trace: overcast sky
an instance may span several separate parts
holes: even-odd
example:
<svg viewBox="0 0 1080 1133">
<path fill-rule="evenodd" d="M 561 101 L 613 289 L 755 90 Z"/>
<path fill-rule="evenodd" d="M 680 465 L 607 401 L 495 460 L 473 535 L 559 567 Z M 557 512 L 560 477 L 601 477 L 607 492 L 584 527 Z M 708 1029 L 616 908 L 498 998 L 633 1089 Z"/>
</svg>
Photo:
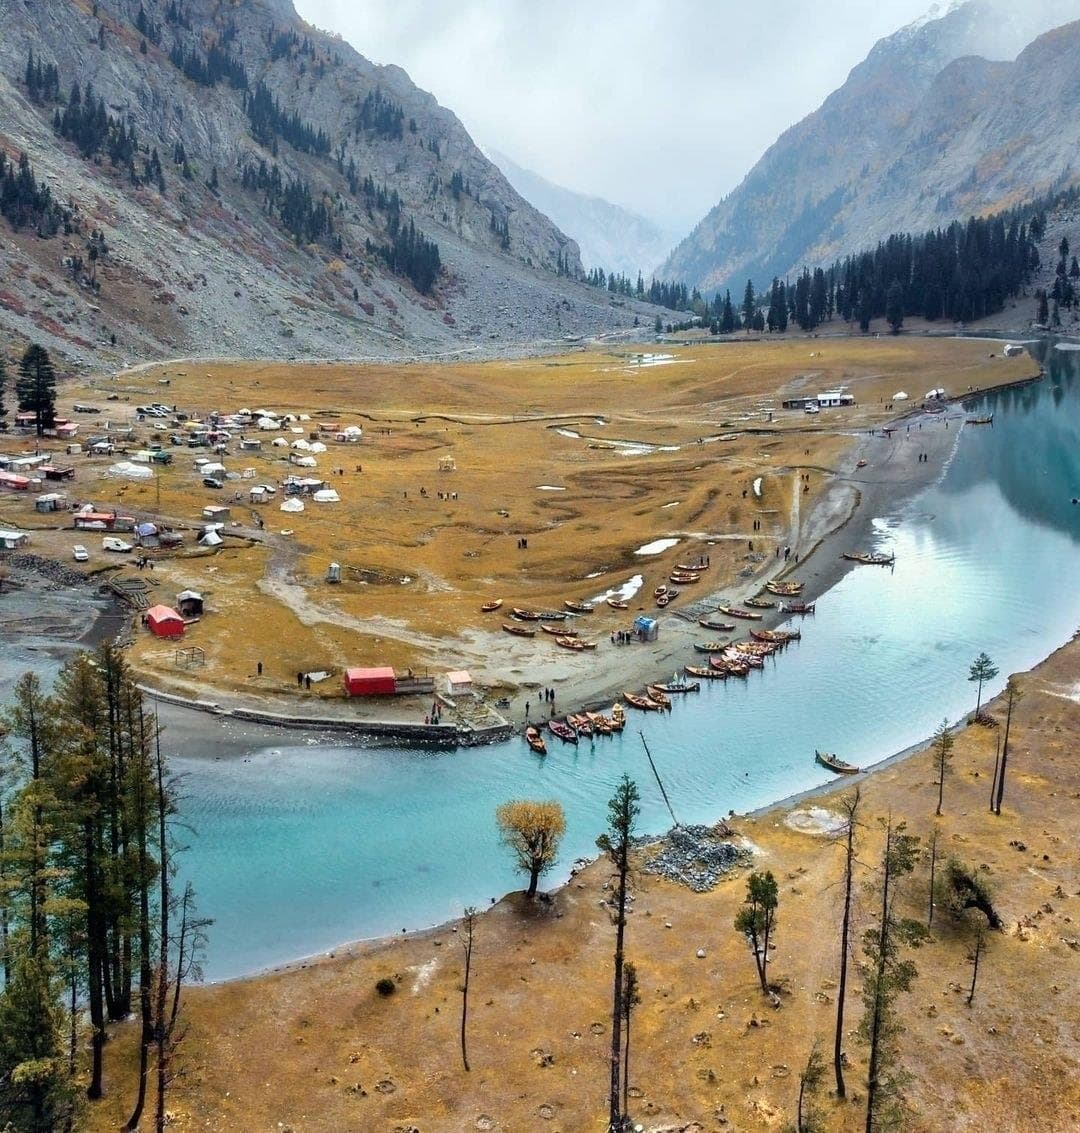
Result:
<svg viewBox="0 0 1080 1133">
<path fill-rule="evenodd" d="M 372 62 L 397 64 L 458 115 L 477 143 L 500 150 L 522 165 L 565 187 L 601 196 L 686 230 L 739 181 L 779 133 L 814 109 L 867 53 L 875 41 L 927 12 L 931 0 L 621 0 L 295 0 L 298 12 L 312 24 L 339 33 Z"/>
</svg>

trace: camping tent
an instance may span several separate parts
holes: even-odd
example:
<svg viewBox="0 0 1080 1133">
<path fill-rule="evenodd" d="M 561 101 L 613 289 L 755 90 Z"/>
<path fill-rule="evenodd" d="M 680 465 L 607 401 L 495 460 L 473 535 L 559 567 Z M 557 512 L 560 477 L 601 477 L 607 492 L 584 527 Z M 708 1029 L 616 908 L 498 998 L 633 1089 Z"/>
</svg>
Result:
<svg viewBox="0 0 1080 1133">
<path fill-rule="evenodd" d="M 305 511 L 305 505 L 300 499 L 293 497 L 284 501 L 280 506 L 281 511 L 289 513 L 301 513 Z"/>
<path fill-rule="evenodd" d="M 177 637 L 183 635 L 185 627 L 183 619 L 176 611 L 169 607 L 162 605 L 156 605 L 149 609 L 144 616 L 144 622 L 153 634 L 160 637 Z"/>
<path fill-rule="evenodd" d="M 313 500 L 320 503 L 340 502 L 340 495 L 333 489 L 320 489 L 313 494 Z"/>
<path fill-rule="evenodd" d="M 204 533 L 199 540 L 200 545 L 210 547 L 219 546 L 224 542 L 215 526 L 206 529 Z"/>
<path fill-rule="evenodd" d="M 136 464 L 125 461 L 110 466 L 107 471 L 109 476 L 131 479 L 148 479 L 153 477 L 153 471 L 149 466 Z"/>
<path fill-rule="evenodd" d="M 893 395 L 892 401 L 901 401 L 909 399 L 909 395 L 903 391 L 899 391 Z"/>
<path fill-rule="evenodd" d="M 204 603 L 202 595 L 198 592 L 191 590 L 185 590 L 177 594 L 177 608 L 184 617 L 201 616 L 204 611 Z"/>
</svg>

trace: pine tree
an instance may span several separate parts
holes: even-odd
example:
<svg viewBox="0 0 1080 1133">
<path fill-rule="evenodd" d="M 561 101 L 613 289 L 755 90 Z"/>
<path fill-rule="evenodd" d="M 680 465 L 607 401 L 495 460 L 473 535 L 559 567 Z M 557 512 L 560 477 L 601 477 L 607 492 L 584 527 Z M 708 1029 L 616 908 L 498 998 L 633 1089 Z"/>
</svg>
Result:
<svg viewBox="0 0 1080 1133">
<path fill-rule="evenodd" d="M 894 335 L 899 334 L 904 318 L 904 298 L 903 287 L 898 279 L 894 279 L 890 285 L 886 294 L 885 317 Z"/>
<path fill-rule="evenodd" d="M 20 363 L 19 375 L 16 381 L 16 392 L 20 411 L 33 411 L 35 415 L 36 434 L 41 438 L 45 429 L 53 427 L 55 420 L 55 373 L 47 351 L 39 344 L 33 344 L 25 350 Z"/>
<path fill-rule="evenodd" d="M 5 400 L 7 380 L 6 359 L 2 353 L 0 353 L 0 428 L 2 428 L 6 418 L 6 407 Z"/>
<path fill-rule="evenodd" d="M 743 325 L 749 331 L 753 324 L 756 307 L 756 297 L 752 279 L 748 279 L 745 287 L 742 307 Z"/>
</svg>

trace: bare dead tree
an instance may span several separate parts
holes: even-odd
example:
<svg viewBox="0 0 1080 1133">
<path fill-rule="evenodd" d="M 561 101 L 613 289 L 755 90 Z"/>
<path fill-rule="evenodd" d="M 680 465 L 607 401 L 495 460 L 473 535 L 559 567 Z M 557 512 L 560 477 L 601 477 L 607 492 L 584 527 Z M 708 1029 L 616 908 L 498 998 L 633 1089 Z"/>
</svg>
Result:
<svg viewBox="0 0 1080 1133">
<path fill-rule="evenodd" d="M 477 914 L 477 910 L 470 906 L 464 910 L 463 922 L 465 933 L 463 941 L 464 961 L 464 976 L 462 988 L 462 1004 L 460 1038 L 461 1050 L 464 1068 L 466 1072 L 470 1071 L 468 1058 L 466 1033 L 468 1006 L 468 997 L 474 939 L 474 931 Z"/>
<path fill-rule="evenodd" d="M 854 863 L 854 841 L 857 814 L 861 799 L 861 790 L 857 786 L 852 794 L 842 797 L 840 803 L 845 815 L 845 823 L 843 832 L 845 848 L 844 898 L 840 946 L 840 971 L 838 984 L 837 1011 L 834 1041 L 834 1069 L 838 1098 L 846 1098 L 846 1089 L 843 1073 L 843 1030 L 850 938 L 851 913 Z"/>
<path fill-rule="evenodd" d="M 1006 777 L 1011 720 L 1015 705 L 1022 700 L 1024 694 L 1014 677 L 1010 677 L 1007 682 L 1005 693 L 1007 708 L 1005 728 L 1002 743 L 1000 764 L 998 771 L 994 810 L 995 815 L 1000 816 Z"/>
</svg>

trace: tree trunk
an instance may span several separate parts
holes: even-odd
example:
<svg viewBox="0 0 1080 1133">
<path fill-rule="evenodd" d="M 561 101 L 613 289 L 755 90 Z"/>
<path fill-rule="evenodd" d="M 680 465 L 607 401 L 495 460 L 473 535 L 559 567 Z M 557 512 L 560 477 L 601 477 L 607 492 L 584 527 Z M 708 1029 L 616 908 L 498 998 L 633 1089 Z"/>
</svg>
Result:
<svg viewBox="0 0 1080 1133">
<path fill-rule="evenodd" d="M 930 844 L 931 855 L 930 862 L 929 896 L 928 905 L 928 915 L 927 926 L 931 928 L 934 911 L 934 891 L 936 859 L 936 853 L 938 837 L 938 830 L 935 828 Z"/>
<path fill-rule="evenodd" d="M 156 1053 L 155 1133 L 164 1133 L 166 1121 L 166 1094 L 168 1082 L 169 1042 L 179 1008 L 180 987 L 183 974 L 182 960 L 184 943 L 183 929 L 181 933 L 180 952 L 174 986 L 174 1002 L 170 1019 L 166 1023 L 166 1009 L 169 989 L 170 905 L 170 854 L 168 845 L 166 816 L 168 808 L 163 762 L 160 746 L 160 733 L 155 721 L 155 733 L 156 754 L 155 761 L 156 783 L 155 799 L 158 823 L 159 885 L 160 922 L 159 927 L 159 954 L 155 988 L 154 1033 Z"/>
<path fill-rule="evenodd" d="M 526 897 L 531 900 L 535 897 L 537 891 L 541 865 L 535 861 L 530 870 L 530 875 L 529 884 L 526 893 Z"/>
<path fill-rule="evenodd" d="M 147 785 L 148 771 L 146 756 L 144 720 L 141 709 L 139 735 L 140 757 L 133 762 L 135 781 L 135 796 L 132 804 L 135 809 L 133 833 L 135 837 L 138 868 L 137 882 L 139 891 L 139 955 L 140 963 L 139 994 L 141 1021 L 137 1098 L 125 1128 L 130 1131 L 138 1129 L 145 1104 L 149 1066 L 149 1051 L 155 1035 L 152 1016 L 152 981 L 150 915 L 149 897 L 150 881 L 148 813 Z"/>
<path fill-rule="evenodd" d="M 997 780 L 997 789 L 995 799 L 994 813 L 1000 817 L 1005 784 L 1008 753 L 1008 745 L 1013 707 L 1015 696 L 1010 692 L 1008 697 L 1006 721 L 1002 743 L 1000 765 Z"/>
<path fill-rule="evenodd" d="M 462 1007 L 460 1033 L 460 1043 L 464 1070 L 469 1073 L 470 1069 L 467 1052 L 467 1037 L 466 1033 L 467 1023 L 468 999 L 473 941 L 474 913 L 473 909 L 467 909 L 465 917 L 466 938 L 464 944 L 464 954 L 465 958 L 464 977 L 462 992 Z"/>
<path fill-rule="evenodd" d="M 834 1070 L 836 1082 L 837 1096 L 842 1099 L 846 1097 L 846 1088 L 843 1075 L 842 1058 L 843 1029 L 848 959 L 853 880 L 855 818 L 861 795 L 857 787 L 855 793 L 848 807 L 848 821 L 846 842 L 844 907 L 841 930 L 841 954 L 837 1001 L 837 1011 L 834 1041 Z"/>
<path fill-rule="evenodd" d="M 2 969 L 4 987 L 11 985 L 11 958 L 9 948 L 9 924 L 7 907 L 4 903 L 0 908 L 0 965 Z M 0 885 L 4 882 L 5 872 L 3 801 L 0 797 Z"/>
<path fill-rule="evenodd" d="M 625 1004 L 625 1036 L 623 1046 L 622 1100 L 622 1116 L 628 1115 L 628 1101 L 629 1079 L 631 1021 L 631 1009 L 629 1004 Z"/>
<path fill-rule="evenodd" d="M 875 995 L 869 1038 L 868 1088 L 865 1133 L 873 1133 L 876 1101 L 879 1087 L 882 1029 L 884 1010 L 883 998 L 889 934 L 889 897 L 891 874 L 891 856 L 892 827 L 891 822 L 887 829 L 885 852 L 883 858 L 883 873 L 881 917 L 877 955 Z"/>
<path fill-rule="evenodd" d="M 974 954 L 973 955 L 973 974 L 970 989 L 966 1001 L 968 1007 L 972 1006 L 975 993 L 980 959 L 984 944 L 984 931 L 981 926 L 977 932 Z"/>
<path fill-rule="evenodd" d="M 618 872 L 616 942 L 614 958 L 614 972 L 611 1049 L 610 1060 L 609 1123 L 610 1131 L 619 1131 L 622 1126 L 620 1083 L 622 1048 L 622 1035 L 621 1028 L 623 1013 L 622 995 L 623 987 L 625 916 L 629 847 L 624 836 L 618 848 Z"/>
<path fill-rule="evenodd" d="M 91 1071 L 87 1091 L 87 1097 L 94 1101 L 102 1096 L 103 1050 L 106 1036 L 105 1025 L 105 1006 L 103 1000 L 103 981 L 104 942 L 102 904 L 98 875 L 97 843 L 93 819 L 89 817 L 84 824 L 86 884 L 87 963 L 88 967 L 88 1002 L 91 1027 Z"/>
</svg>

